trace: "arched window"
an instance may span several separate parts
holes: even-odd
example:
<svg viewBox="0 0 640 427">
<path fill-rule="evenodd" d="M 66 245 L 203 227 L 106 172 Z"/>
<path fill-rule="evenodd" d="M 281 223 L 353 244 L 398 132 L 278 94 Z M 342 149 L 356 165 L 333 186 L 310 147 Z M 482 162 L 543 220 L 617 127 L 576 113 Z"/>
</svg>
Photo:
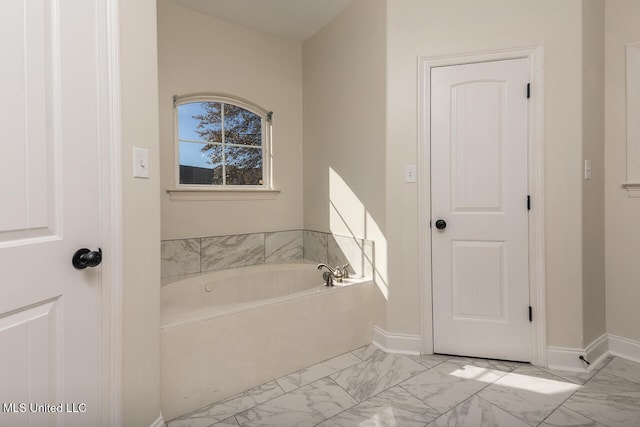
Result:
<svg viewBox="0 0 640 427">
<path fill-rule="evenodd" d="M 269 153 L 271 128 L 271 113 L 240 99 L 227 96 L 209 95 L 174 97 L 175 123 L 176 135 L 177 183 L 179 187 L 192 186 L 205 186 L 211 188 L 271 188 Z"/>
</svg>

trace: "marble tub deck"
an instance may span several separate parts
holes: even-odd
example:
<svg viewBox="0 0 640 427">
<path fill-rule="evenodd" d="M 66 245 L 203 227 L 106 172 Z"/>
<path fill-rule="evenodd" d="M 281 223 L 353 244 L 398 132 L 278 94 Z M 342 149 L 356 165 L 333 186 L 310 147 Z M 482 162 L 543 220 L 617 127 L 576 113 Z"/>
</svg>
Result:
<svg viewBox="0 0 640 427">
<path fill-rule="evenodd" d="M 616 357 L 609 357 L 587 374 L 546 370 L 528 364 L 437 355 L 415 356 L 388 354 L 371 345 L 339 356 L 252 389 L 169 422 L 167 427 L 244 426 L 319 426 L 323 427 L 344 426 L 471 426 L 640 426 L 640 364 Z"/>
</svg>

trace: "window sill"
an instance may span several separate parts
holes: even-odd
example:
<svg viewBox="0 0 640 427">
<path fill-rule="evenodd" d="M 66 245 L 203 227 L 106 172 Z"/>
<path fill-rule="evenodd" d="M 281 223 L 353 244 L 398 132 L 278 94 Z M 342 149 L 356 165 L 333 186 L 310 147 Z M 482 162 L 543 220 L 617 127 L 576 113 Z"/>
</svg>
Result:
<svg viewBox="0 0 640 427">
<path fill-rule="evenodd" d="M 258 200 L 275 200 L 281 190 L 261 189 L 252 188 L 250 189 L 230 189 L 188 188 L 168 188 L 167 191 L 172 201 L 203 201 Z"/>
<path fill-rule="evenodd" d="M 628 196 L 628 197 L 633 198 L 640 198 L 640 183 L 625 183 L 621 186 L 623 187 L 627 190 Z"/>
</svg>

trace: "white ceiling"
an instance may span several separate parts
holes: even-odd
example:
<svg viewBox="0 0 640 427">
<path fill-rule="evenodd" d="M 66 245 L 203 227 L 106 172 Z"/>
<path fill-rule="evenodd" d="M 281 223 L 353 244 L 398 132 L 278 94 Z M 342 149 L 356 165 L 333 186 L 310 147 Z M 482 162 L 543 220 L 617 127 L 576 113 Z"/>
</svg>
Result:
<svg viewBox="0 0 640 427">
<path fill-rule="evenodd" d="M 271 34 L 302 42 L 313 35 L 354 0 L 170 0 L 176 4 L 216 17 L 220 19 L 252 28 Z"/>
</svg>

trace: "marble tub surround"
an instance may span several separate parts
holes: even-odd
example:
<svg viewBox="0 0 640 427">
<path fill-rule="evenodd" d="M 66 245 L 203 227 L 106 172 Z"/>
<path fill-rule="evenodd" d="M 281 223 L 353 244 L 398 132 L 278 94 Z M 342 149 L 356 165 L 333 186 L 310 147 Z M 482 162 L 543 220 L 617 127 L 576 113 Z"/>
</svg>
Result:
<svg viewBox="0 0 640 427">
<path fill-rule="evenodd" d="M 316 425 L 324 427 L 353 426 L 501 426 L 509 427 L 530 426 L 637 426 L 640 419 L 640 364 L 615 357 L 606 359 L 583 384 L 562 378 L 555 372 L 534 367 L 528 364 L 438 355 L 408 356 L 387 354 L 373 346 L 366 346 L 309 367 L 195 412 L 169 422 L 167 427 L 204 426 L 285 426 Z M 402 367 L 389 376 L 379 375 L 389 363 L 387 356 L 395 356 L 395 363 Z M 447 395 L 452 405 L 439 405 L 437 400 L 433 400 L 434 390 Z M 356 378 L 360 380 L 341 384 L 339 378 Z M 409 379 L 402 374 L 413 371 Z M 469 382 L 478 383 L 473 388 Z M 368 395 L 364 401 L 358 399 Z"/>
<path fill-rule="evenodd" d="M 335 235 L 327 235 L 328 245 L 328 256 L 329 264 L 335 266 L 349 264 L 349 272 L 358 276 L 373 277 L 373 271 L 372 265 L 373 259 L 373 242 L 366 240 L 352 237 Z"/>
<path fill-rule="evenodd" d="M 329 264 L 328 253 L 328 233 L 325 233 L 308 230 L 303 230 L 303 258 L 322 263 Z"/>
<path fill-rule="evenodd" d="M 303 233 L 299 230 L 295 230 L 291 231 L 286 231 L 269 233 L 265 233 L 265 263 L 286 262 L 293 260 L 298 260 L 303 258 Z"/>
<path fill-rule="evenodd" d="M 372 241 L 357 238 L 349 236 L 342 236 L 329 233 L 308 230 L 304 230 L 303 237 L 304 248 L 303 253 L 304 258 L 310 260 L 320 263 L 324 263 L 334 266 L 341 266 L 349 263 L 349 272 L 356 276 L 373 277 L 374 250 Z"/>
<path fill-rule="evenodd" d="M 179 240 L 165 241 L 161 242 L 161 277 L 171 277 L 200 272 L 200 261 L 201 257 L 200 252 L 200 239 L 185 239 Z"/>
<path fill-rule="evenodd" d="M 265 233 L 236 235 L 201 238 L 201 272 L 261 264 L 264 263 L 266 258 L 265 249 Z"/>
<path fill-rule="evenodd" d="M 308 230 L 289 230 L 285 231 L 217 236 L 161 241 L 161 277 L 174 277 L 190 274 L 258 264 L 287 262 L 305 259 L 334 266 L 350 263 L 350 273 L 355 276 L 373 277 L 372 264 L 374 253 L 372 241 Z"/>
<path fill-rule="evenodd" d="M 266 263 L 287 262 L 303 259 L 303 230 L 286 231 L 219 236 L 188 239 L 166 240 L 161 242 L 162 249 L 161 254 L 162 277 L 172 277 L 195 273 Z"/>
</svg>

